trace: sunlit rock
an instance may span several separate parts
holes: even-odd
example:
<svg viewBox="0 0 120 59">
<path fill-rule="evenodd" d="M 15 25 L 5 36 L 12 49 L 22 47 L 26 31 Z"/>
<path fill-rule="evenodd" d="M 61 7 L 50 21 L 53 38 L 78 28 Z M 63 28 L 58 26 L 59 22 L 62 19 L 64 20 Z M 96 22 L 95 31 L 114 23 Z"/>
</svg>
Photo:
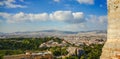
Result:
<svg viewBox="0 0 120 59">
<path fill-rule="evenodd" d="M 120 0 L 107 0 L 108 8 L 108 30 L 107 37 L 107 41 L 104 46 L 102 50 L 102 54 L 100 58 L 101 59 L 120 59 Z"/>
</svg>

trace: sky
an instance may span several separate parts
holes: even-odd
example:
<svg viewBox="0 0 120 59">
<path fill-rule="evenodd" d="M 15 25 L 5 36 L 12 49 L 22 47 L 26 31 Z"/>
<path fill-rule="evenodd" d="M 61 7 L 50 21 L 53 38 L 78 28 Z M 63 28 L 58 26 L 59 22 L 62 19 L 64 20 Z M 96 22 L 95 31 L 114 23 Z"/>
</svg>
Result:
<svg viewBox="0 0 120 59">
<path fill-rule="evenodd" d="M 50 30 L 72 31 L 83 31 L 100 30 L 106 30 L 107 28 L 107 5 L 106 0 L 0 0 L 0 32 L 10 33 L 11 32 L 15 32 L 32 31 Z"/>
</svg>

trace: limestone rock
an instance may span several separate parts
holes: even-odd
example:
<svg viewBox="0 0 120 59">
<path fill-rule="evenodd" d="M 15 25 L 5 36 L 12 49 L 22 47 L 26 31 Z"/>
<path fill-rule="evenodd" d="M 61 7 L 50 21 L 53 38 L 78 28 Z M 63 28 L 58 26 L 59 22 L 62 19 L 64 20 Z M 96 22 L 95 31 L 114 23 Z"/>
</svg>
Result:
<svg viewBox="0 0 120 59">
<path fill-rule="evenodd" d="M 107 41 L 104 46 L 102 50 L 102 54 L 100 58 L 101 59 L 120 59 L 120 0 L 107 0 L 108 8 L 108 30 L 107 37 Z"/>
</svg>

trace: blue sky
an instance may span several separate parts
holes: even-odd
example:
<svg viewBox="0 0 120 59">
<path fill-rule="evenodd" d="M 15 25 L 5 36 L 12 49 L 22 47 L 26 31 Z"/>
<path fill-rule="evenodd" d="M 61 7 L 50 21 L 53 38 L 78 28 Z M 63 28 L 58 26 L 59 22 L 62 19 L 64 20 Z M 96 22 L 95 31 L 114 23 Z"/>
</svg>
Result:
<svg viewBox="0 0 120 59">
<path fill-rule="evenodd" d="M 98 30 L 106 30 L 107 28 L 107 7 L 106 0 L 0 0 L 0 32 L 9 32 L 26 31 L 32 31 L 49 30 L 54 30 L 71 31 L 81 31 Z"/>
</svg>

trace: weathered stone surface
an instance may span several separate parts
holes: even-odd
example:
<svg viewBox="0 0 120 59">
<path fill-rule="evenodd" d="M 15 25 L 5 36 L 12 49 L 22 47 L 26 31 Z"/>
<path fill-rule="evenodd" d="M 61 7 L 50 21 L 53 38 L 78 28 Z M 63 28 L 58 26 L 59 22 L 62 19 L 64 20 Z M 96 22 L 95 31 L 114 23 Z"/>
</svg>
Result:
<svg viewBox="0 0 120 59">
<path fill-rule="evenodd" d="M 101 55 L 100 59 L 120 59 L 120 0 L 107 0 L 108 6 L 108 30 L 107 37 L 107 41 L 104 46 L 102 51 L 102 55 Z"/>
</svg>

